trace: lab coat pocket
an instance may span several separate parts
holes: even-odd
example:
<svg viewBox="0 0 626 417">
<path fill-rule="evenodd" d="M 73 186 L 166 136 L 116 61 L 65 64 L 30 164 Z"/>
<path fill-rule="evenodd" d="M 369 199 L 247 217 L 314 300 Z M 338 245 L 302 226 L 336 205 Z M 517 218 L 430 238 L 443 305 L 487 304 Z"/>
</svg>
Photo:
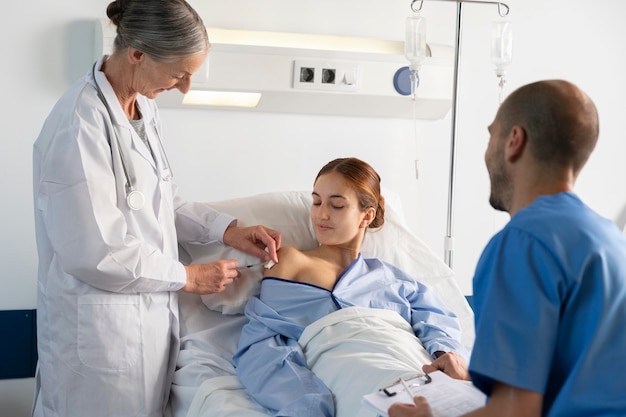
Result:
<svg viewBox="0 0 626 417">
<path fill-rule="evenodd" d="M 141 335 L 139 294 L 88 294 L 80 297 L 78 301 L 78 328 L 77 335 L 78 355 L 81 362 L 87 366 L 100 369 L 115 370 L 129 369 L 135 365 L 140 357 Z"/>
</svg>

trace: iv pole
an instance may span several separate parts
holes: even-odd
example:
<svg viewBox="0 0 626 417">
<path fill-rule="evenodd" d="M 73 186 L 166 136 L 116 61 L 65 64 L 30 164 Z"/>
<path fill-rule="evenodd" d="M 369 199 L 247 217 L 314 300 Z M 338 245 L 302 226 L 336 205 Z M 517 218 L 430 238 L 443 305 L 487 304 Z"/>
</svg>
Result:
<svg viewBox="0 0 626 417">
<path fill-rule="evenodd" d="M 459 76 L 462 23 L 462 9 L 463 3 L 497 4 L 498 12 L 501 17 L 507 16 L 510 10 L 509 6 L 505 3 L 494 1 L 462 0 L 427 0 L 430 1 L 454 1 L 457 3 L 455 51 L 454 70 L 453 74 L 454 80 L 452 101 L 451 124 L 450 167 L 448 196 L 447 221 L 446 234 L 444 244 L 444 261 L 452 269 L 453 260 L 452 253 L 454 249 L 453 226 L 454 201 L 455 193 L 456 151 L 457 121 L 458 106 Z M 412 12 L 418 13 L 422 8 L 424 0 L 412 0 L 411 5 Z M 416 2 L 420 5 L 415 6 Z"/>
</svg>

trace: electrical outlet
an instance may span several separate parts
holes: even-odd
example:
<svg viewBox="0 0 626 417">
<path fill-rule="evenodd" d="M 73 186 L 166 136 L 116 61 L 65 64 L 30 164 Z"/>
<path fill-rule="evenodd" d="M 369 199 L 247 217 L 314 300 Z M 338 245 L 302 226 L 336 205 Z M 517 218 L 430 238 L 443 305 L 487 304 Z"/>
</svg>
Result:
<svg viewBox="0 0 626 417">
<path fill-rule="evenodd" d="M 335 84 L 336 78 L 336 74 L 337 70 L 333 68 L 323 68 L 322 71 L 322 75 L 321 80 L 322 84 Z"/>
<path fill-rule="evenodd" d="M 313 67 L 300 67 L 298 72 L 299 78 L 299 83 L 314 83 L 315 72 L 315 68 Z"/>
<path fill-rule="evenodd" d="M 350 92 L 355 92 L 359 90 L 360 84 L 360 64 L 338 61 L 312 60 L 295 60 L 293 70 L 293 88 L 298 89 L 303 89 L 327 91 Z"/>
</svg>

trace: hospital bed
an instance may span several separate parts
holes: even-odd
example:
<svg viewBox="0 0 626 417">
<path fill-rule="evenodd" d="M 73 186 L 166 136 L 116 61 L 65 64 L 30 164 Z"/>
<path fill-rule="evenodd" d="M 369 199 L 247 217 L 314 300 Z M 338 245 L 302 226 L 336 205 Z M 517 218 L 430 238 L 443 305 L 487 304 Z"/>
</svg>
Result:
<svg viewBox="0 0 626 417">
<path fill-rule="evenodd" d="M 181 348 L 171 394 L 171 414 L 175 417 L 264 417 L 269 414 L 247 395 L 237 378 L 231 361 L 242 327 L 246 321 L 243 311 L 247 299 L 258 291 L 262 274 L 260 266 L 243 269 L 241 277 L 224 292 L 207 296 L 180 294 Z M 376 416 L 375 412 L 362 405 L 362 396 L 390 384 L 401 376 L 405 377 L 421 372 L 421 365 L 431 360 L 406 322 L 390 311 L 351 307 L 331 314 L 308 326 L 299 341 L 307 357 L 308 366 L 322 379 L 335 395 L 338 417 Z M 399 267 L 436 292 L 459 317 L 463 331 L 463 342 L 470 351 L 474 338 L 473 313 L 455 280 L 453 273 L 430 248 L 407 230 L 398 199 L 386 191 L 386 222 L 380 230 L 367 232 L 361 250 L 365 257 L 378 257 Z M 237 217 L 239 226 L 261 224 L 283 232 L 283 245 L 307 249 L 314 247 L 316 243 L 309 216 L 311 193 L 295 191 L 263 194 L 210 203 L 217 209 Z M 209 262 L 213 260 L 236 258 L 241 265 L 257 264 L 259 259 L 217 243 L 206 245 L 181 245 L 181 260 L 186 263 Z"/>
</svg>

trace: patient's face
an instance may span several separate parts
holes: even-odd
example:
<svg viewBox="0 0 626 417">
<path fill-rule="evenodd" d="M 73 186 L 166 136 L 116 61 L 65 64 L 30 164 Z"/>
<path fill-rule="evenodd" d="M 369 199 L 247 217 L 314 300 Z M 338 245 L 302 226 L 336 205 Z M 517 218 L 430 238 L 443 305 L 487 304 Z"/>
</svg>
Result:
<svg viewBox="0 0 626 417">
<path fill-rule="evenodd" d="M 313 199 L 311 210 L 311 218 L 318 242 L 327 245 L 338 245 L 358 248 L 364 232 L 363 224 L 366 213 L 361 211 L 356 193 L 349 182 L 340 173 L 332 172 L 320 176 L 315 183 L 312 195 Z"/>
</svg>

